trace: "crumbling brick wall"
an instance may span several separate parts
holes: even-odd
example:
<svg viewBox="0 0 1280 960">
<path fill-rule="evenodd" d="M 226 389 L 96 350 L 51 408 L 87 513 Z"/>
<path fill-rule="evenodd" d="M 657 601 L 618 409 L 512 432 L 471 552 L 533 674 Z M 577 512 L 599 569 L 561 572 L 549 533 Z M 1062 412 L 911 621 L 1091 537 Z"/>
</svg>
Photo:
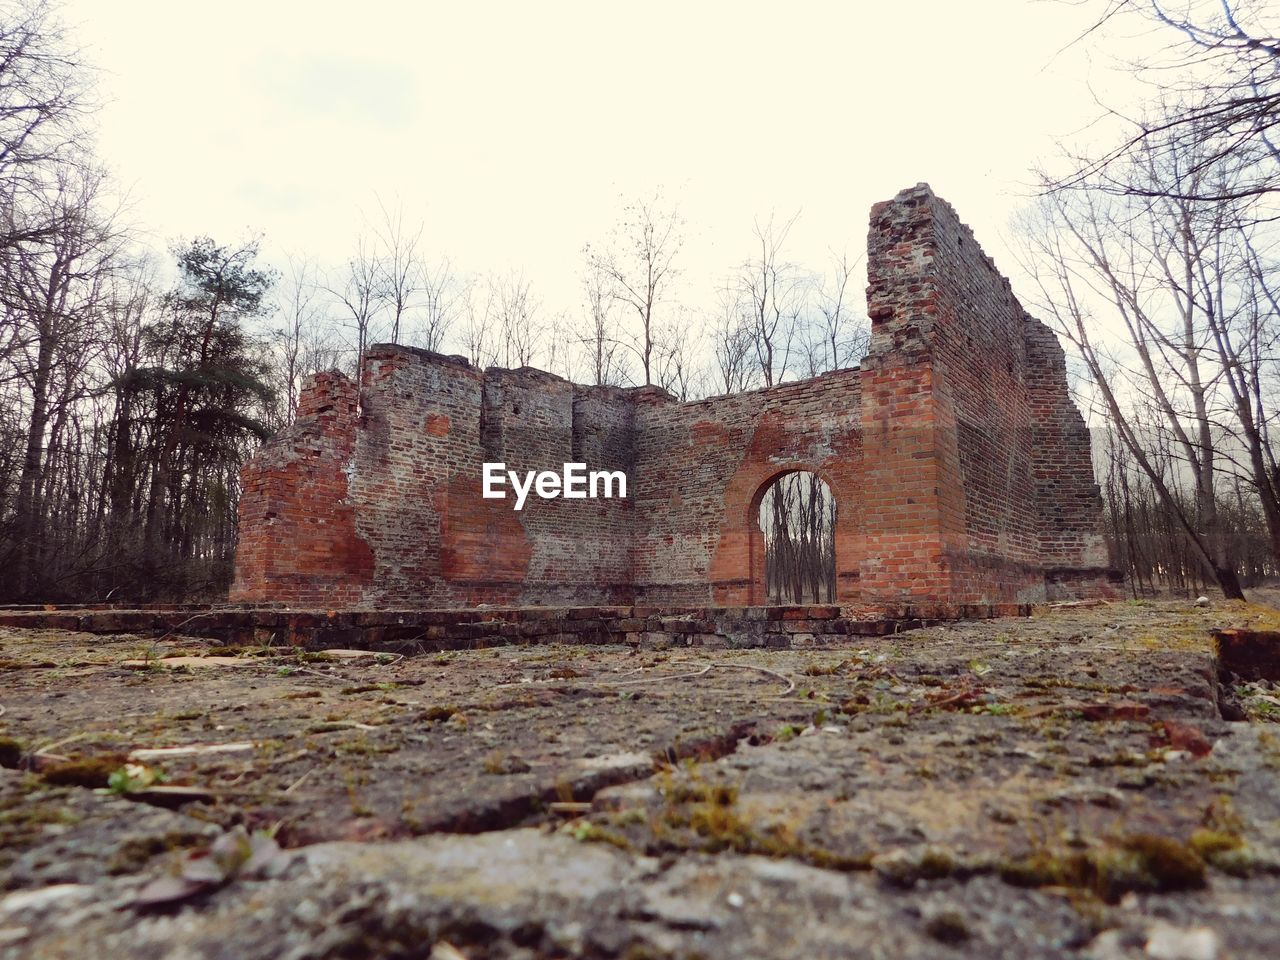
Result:
<svg viewBox="0 0 1280 960">
<path fill-rule="evenodd" d="M 357 391 L 354 383 L 335 371 L 315 375 L 301 397 L 295 423 L 260 450 L 243 472 L 235 572 L 231 595 L 261 600 L 279 600 L 303 605 L 336 606 L 362 603 L 373 583 L 374 558 L 367 542 L 356 532 L 356 499 L 351 496 L 349 480 L 356 440 Z"/>
<path fill-rule="evenodd" d="M 476 371 L 463 360 L 400 346 L 374 346 L 364 357 L 359 390 L 339 373 L 321 374 L 305 390 L 298 422 L 245 465 L 234 600 L 326 605 L 379 604 L 462 606 L 478 604 L 758 604 L 764 602 L 764 546 L 757 520 L 759 500 L 776 477 L 798 469 L 817 472 L 836 497 L 837 602 L 1003 603 L 1109 592 L 1107 561 L 1086 428 L 1068 393 L 1062 350 L 1049 330 L 1028 316 L 952 208 L 922 184 L 873 209 L 869 242 L 871 350 L 861 367 L 752 392 L 681 404 L 656 388 L 583 387 L 534 369 Z M 559 470 L 567 461 L 628 474 L 627 499 L 530 499 L 518 514 L 510 501 L 481 497 L 484 462 L 504 462 L 511 470 Z"/>
<path fill-rule="evenodd" d="M 633 528 L 636 602 L 660 604 L 682 603 L 757 604 L 764 603 L 764 545 L 757 519 L 760 500 L 772 481 L 784 473 L 807 469 L 825 479 L 836 501 L 837 600 L 857 600 L 861 549 L 858 536 L 862 474 L 860 439 L 860 377 L 856 368 L 756 391 L 683 404 L 651 398 L 637 405 L 635 523 Z"/>
</svg>

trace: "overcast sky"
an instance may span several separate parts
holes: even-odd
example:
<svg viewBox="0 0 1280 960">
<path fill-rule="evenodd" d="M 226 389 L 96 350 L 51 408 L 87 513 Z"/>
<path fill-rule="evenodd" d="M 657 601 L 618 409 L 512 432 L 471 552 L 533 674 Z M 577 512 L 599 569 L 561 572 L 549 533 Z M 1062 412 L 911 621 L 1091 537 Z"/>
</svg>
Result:
<svg viewBox="0 0 1280 960">
<path fill-rule="evenodd" d="M 550 310 L 576 308 L 583 244 L 605 236 L 621 202 L 662 188 L 687 219 L 684 298 L 693 308 L 711 304 L 717 280 L 750 252 L 752 218 L 801 212 L 789 249 L 789 258 L 821 269 L 829 247 L 863 253 L 869 205 L 923 179 L 954 204 L 1007 274 L 1015 269 L 1002 237 L 1008 215 L 1023 202 L 1031 166 L 1053 155 L 1055 138 L 1076 136 L 1099 111 L 1094 94 L 1123 102 L 1122 78 L 1091 44 L 1065 48 L 1098 11 L 1046 0 L 899 0 L 888 3 L 464 3 L 238 0 L 195 5 L 164 0 L 67 0 L 63 15 L 101 74 L 100 153 L 133 198 L 133 217 L 162 249 L 172 237 L 209 234 L 224 243 L 260 231 L 273 261 L 289 251 L 340 264 L 379 195 L 426 223 L 425 246 L 468 272 L 522 268 Z"/>
</svg>

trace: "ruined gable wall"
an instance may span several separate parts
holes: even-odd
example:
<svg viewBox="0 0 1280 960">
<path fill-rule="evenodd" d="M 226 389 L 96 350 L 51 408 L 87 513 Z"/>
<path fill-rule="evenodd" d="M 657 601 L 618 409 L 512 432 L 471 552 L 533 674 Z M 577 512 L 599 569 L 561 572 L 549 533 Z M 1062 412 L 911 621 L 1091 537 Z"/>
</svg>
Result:
<svg viewBox="0 0 1280 960">
<path fill-rule="evenodd" d="M 872 351 L 864 365 L 864 410 L 869 487 L 867 549 L 863 580 L 869 599 L 888 600 L 931 596 L 961 603 L 1032 601 L 1045 597 L 1044 567 L 1061 562 L 1077 565 L 1101 517 L 1101 504 L 1089 494 L 1092 472 L 1084 426 L 1068 397 L 1060 349 L 1041 340 L 1039 324 L 1029 317 L 953 208 L 922 184 L 873 209 L 869 248 L 869 313 L 873 322 Z M 1055 499 L 1064 490 L 1072 504 L 1064 510 Z M 1049 474 L 1062 478 L 1055 489 Z"/>
<path fill-rule="evenodd" d="M 1024 330 L 1029 318 L 1013 294 L 1009 281 L 1001 275 L 948 203 L 932 196 L 929 204 L 933 215 L 933 276 L 939 296 L 933 351 L 940 400 L 952 408 L 946 429 L 956 431 L 942 446 L 943 471 L 957 477 L 964 504 L 949 516 L 947 530 L 955 598 L 964 602 L 1042 600 L 1043 578 L 1040 568 L 1037 504 L 1032 473 L 1032 409 L 1028 389 Z"/>
<path fill-rule="evenodd" d="M 772 388 L 689 403 L 677 403 L 654 392 L 637 392 L 634 531 L 636 603 L 763 603 L 763 545 L 755 518 L 759 497 L 771 479 L 790 470 L 805 469 L 819 473 L 829 484 L 837 500 L 837 594 L 847 600 L 856 596 L 860 556 L 861 433 L 858 370 L 845 370 Z"/>
</svg>

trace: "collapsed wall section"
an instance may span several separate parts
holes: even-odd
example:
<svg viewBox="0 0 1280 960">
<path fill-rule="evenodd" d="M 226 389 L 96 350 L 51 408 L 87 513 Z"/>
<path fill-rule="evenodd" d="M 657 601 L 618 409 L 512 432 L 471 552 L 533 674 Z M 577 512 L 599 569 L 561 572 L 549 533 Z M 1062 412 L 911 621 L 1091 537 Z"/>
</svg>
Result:
<svg viewBox="0 0 1280 960">
<path fill-rule="evenodd" d="M 301 395 L 295 422 L 265 446 L 243 467 L 235 573 L 229 598 L 246 602 L 276 602 L 302 606 L 339 606 L 360 603 L 374 580 L 374 553 L 356 530 L 356 503 L 350 496 L 349 484 L 356 441 L 357 392 L 354 383 L 335 371 L 316 375 Z"/>
<path fill-rule="evenodd" d="M 567 462 L 585 462 L 590 469 L 632 472 L 633 408 L 625 390 L 579 386 L 534 369 L 477 371 L 463 359 L 395 345 L 378 345 L 366 351 L 359 388 L 337 371 L 319 375 L 306 386 L 297 424 L 265 446 L 245 469 L 236 580 L 231 600 L 429 606 L 629 602 L 632 595 L 630 499 L 544 500 L 532 495 L 518 512 L 508 484 L 506 500 L 483 497 L 484 462 L 502 463 L 516 472 L 558 470 Z"/>
</svg>

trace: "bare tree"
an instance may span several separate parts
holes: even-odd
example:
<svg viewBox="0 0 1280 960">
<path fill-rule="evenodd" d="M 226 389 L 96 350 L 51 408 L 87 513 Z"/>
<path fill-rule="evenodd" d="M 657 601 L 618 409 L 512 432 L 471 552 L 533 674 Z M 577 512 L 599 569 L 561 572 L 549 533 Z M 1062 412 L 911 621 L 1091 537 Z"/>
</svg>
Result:
<svg viewBox="0 0 1280 960">
<path fill-rule="evenodd" d="M 490 275 L 487 282 L 487 295 L 485 303 L 486 327 L 494 331 L 498 361 L 503 367 L 513 368 L 533 365 L 539 353 L 544 332 L 539 315 L 540 306 L 531 293 L 531 285 L 521 272 L 508 271 L 507 273 Z"/>
<path fill-rule="evenodd" d="M 568 380 L 576 382 L 581 356 L 579 338 L 566 314 L 560 313 L 550 318 L 544 326 L 544 340 L 545 369 Z"/>
<path fill-rule="evenodd" d="M 1226 251 L 1231 236 L 1218 210 L 1189 198 L 1202 178 L 1222 178 L 1221 167 L 1205 167 L 1189 148 L 1173 152 L 1154 147 L 1136 154 L 1126 173 L 1137 189 L 1120 197 L 1086 189 L 1050 192 L 1039 222 L 1026 231 L 1032 249 L 1026 263 L 1041 285 L 1045 309 L 1053 313 L 1059 332 L 1074 344 L 1083 360 L 1116 435 L 1178 527 L 1191 551 L 1228 597 L 1242 596 L 1219 507 L 1219 489 L 1223 465 L 1231 460 L 1218 414 L 1222 382 L 1236 379 L 1226 372 L 1239 363 L 1238 352 L 1229 348 L 1224 300 L 1231 266 Z M 1110 353 L 1093 317 L 1098 304 L 1104 304 L 1122 336 L 1122 353 Z M 1147 188 L 1161 182 L 1173 185 L 1166 195 Z M 1192 490 L 1189 499 L 1179 493 L 1184 477 Z"/>
<path fill-rule="evenodd" d="M 105 280 L 120 250 L 119 236 L 110 219 L 103 216 L 97 201 L 104 174 L 91 168 L 59 166 L 55 180 L 44 192 L 30 194 L 26 208 L 33 221 L 46 225 L 41 240 L 8 247 L 0 257 L 0 299 L 6 322 L 14 331 L 7 356 L 23 385 L 28 407 L 25 447 L 15 503 L 18 578 L 28 577 L 40 568 L 37 534 L 44 514 L 43 492 L 48 475 L 51 432 L 55 432 L 99 346 L 98 326 Z"/>
<path fill-rule="evenodd" d="M 810 339 L 810 365 L 812 374 L 843 368 L 857 363 L 865 354 L 870 342 L 869 325 L 857 310 L 857 291 L 851 282 L 857 261 L 850 261 L 847 251 L 832 255 L 831 270 L 823 279 L 817 293 L 815 314 L 817 321 L 811 328 L 819 335 Z"/>
<path fill-rule="evenodd" d="M 462 301 L 463 324 L 460 337 L 462 346 L 470 363 L 474 366 L 481 369 L 498 363 L 498 355 L 495 346 L 494 318 L 488 309 L 487 288 L 472 280 L 468 285 Z"/>
<path fill-rule="evenodd" d="M 611 277 L 599 263 L 589 260 L 583 282 L 585 316 L 577 338 L 586 356 L 587 367 L 594 383 L 601 385 L 620 385 L 629 379 L 626 360 L 619 337 L 618 325 L 614 312 L 616 302 L 612 294 Z"/>
<path fill-rule="evenodd" d="M 750 325 L 745 321 L 740 308 L 739 292 L 734 284 L 728 283 L 719 290 L 718 307 L 712 328 L 712 339 L 716 388 L 725 394 L 744 391 L 751 388 L 756 382 L 757 368 L 753 363 L 753 350 L 754 336 Z"/>
<path fill-rule="evenodd" d="M 777 603 L 831 602 L 834 598 L 836 577 L 834 543 L 835 503 L 829 487 L 816 473 L 799 471 L 783 475 L 770 487 L 761 503 L 759 521 L 765 540 L 765 581 L 768 598 Z"/>
<path fill-rule="evenodd" d="M 461 313 L 465 292 L 458 283 L 449 260 L 443 257 L 432 266 L 425 262 L 421 263 L 420 298 L 411 331 L 411 336 L 415 344 L 432 351 L 441 351 L 446 337 Z"/>
<path fill-rule="evenodd" d="M 377 325 L 391 298 L 386 282 L 387 273 L 378 251 L 376 241 L 362 235 L 358 237 L 355 253 L 348 262 L 339 283 L 330 285 L 326 289 L 336 298 L 344 313 L 344 318 L 354 334 L 354 369 L 358 370 L 367 348 L 376 338 Z"/>
<path fill-rule="evenodd" d="M 299 391 L 305 376 L 336 365 L 340 351 L 333 339 L 317 265 L 311 259 L 290 256 L 278 289 L 280 326 L 272 333 L 278 361 L 279 394 L 284 405 L 284 422 L 292 422 L 296 416 Z"/>
<path fill-rule="evenodd" d="M 23 205 L 25 196 L 42 192 L 59 166 L 83 160 L 80 121 L 86 105 L 89 73 L 78 52 L 70 46 L 55 15 L 55 5 L 45 0 L 19 0 L 0 12 L 0 209 Z M 42 223 L 27 217 L 8 216 L 4 231 L 0 233 L 0 247 L 38 239 L 44 231 L 56 232 L 61 228 L 55 223 Z"/>
<path fill-rule="evenodd" d="M 379 198 L 378 202 L 381 218 L 374 230 L 378 251 L 374 262 L 381 275 L 381 290 L 389 320 L 389 335 L 391 343 L 399 343 L 406 312 L 411 309 L 419 292 L 423 272 L 418 252 L 423 227 L 422 223 L 406 227 L 402 208 L 398 204 L 393 212 Z"/>
<path fill-rule="evenodd" d="M 778 225 L 773 216 L 763 225 L 757 220 L 754 225 L 757 253 L 743 263 L 737 278 L 738 303 L 751 334 L 752 348 L 765 386 L 772 386 L 785 379 L 791 367 L 798 334 L 797 326 L 806 304 L 811 278 L 798 267 L 782 258 L 782 249 L 799 213 Z"/>
<path fill-rule="evenodd" d="M 639 360 L 645 385 L 653 383 L 655 338 L 659 321 L 658 312 L 664 298 L 678 275 L 674 262 L 683 244 L 683 221 L 674 207 L 667 208 L 656 194 L 652 199 L 633 202 L 625 208 L 622 221 L 615 230 L 610 242 L 602 249 L 587 245 L 585 252 L 588 268 L 608 280 L 610 297 L 627 307 L 636 326 L 625 342 Z"/>
<path fill-rule="evenodd" d="M 1280 150 L 1276 134 L 1280 123 L 1280 38 L 1274 34 L 1274 20 L 1267 24 L 1267 15 L 1273 8 L 1264 0 L 1219 0 L 1171 4 L 1158 0 L 1106 0 L 1100 16 L 1085 36 L 1097 34 L 1104 25 L 1137 20 L 1158 26 L 1172 42 L 1172 47 L 1132 66 L 1148 82 L 1155 82 L 1160 95 L 1138 118 L 1123 118 L 1130 131 L 1116 146 L 1095 157 L 1075 157 L 1074 172 L 1051 183 L 1051 187 L 1089 186 L 1144 196 L 1169 196 L 1189 200 L 1237 200 L 1263 196 L 1280 190 Z M 1123 173 L 1127 161 L 1142 154 L 1184 154 L 1193 147 L 1203 171 L 1230 157 L 1247 168 L 1250 173 L 1228 185 L 1208 177 L 1193 177 L 1177 186 L 1164 182 L 1136 184 Z"/>
<path fill-rule="evenodd" d="M 679 400 L 686 401 L 700 393 L 704 377 L 703 371 L 697 359 L 701 352 L 700 336 L 696 324 L 689 312 L 679 307 L 674 317 L 660 333 L 654 355 L 655 372 L 657 385 L 666 390 Z"/>
</svg>

